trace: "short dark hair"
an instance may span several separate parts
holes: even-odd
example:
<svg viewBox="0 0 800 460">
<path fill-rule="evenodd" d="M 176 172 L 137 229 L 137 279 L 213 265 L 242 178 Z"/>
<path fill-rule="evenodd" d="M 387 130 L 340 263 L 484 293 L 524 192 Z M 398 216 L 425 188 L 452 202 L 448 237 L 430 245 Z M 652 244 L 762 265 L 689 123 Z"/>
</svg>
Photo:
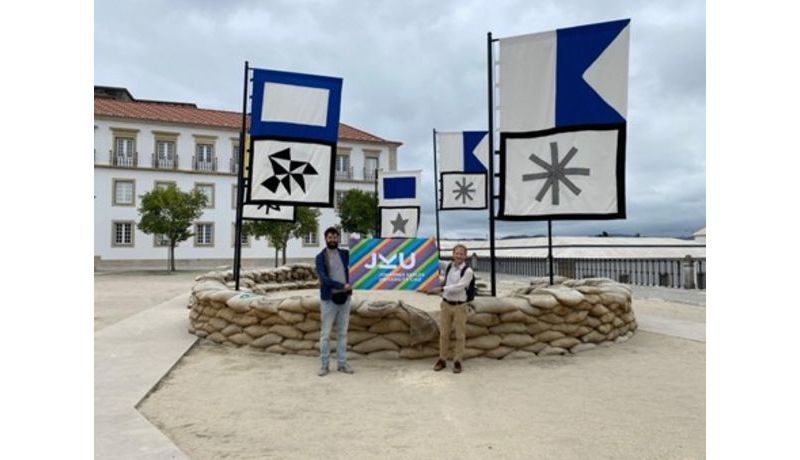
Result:
<svg viewBox="0 0 800 460">
<path fill-rule="evenodd" d="M 330 227 L 325 230 L 324 235 L 326 237 L 330 234 L 332 233 L 338 236 L 339 236 L 339 232 L 337 228 L 333 227 Z"/>
</svg>

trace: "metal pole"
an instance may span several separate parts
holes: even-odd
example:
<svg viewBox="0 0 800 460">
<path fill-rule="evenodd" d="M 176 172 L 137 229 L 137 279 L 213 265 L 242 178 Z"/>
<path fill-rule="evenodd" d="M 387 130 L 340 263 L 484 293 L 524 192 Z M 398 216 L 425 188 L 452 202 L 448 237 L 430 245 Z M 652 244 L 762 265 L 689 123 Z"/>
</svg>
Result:
<svg viewBox="0 0 800 460">
<path fill-rule="evenodd" d="M 376 210 L 376 222 L 375 233 L 374 238 L 380 238 L 381 236 L 380 232 L 381 220 L 381 209 L 379 205 L 378 185 L 379 179 L 379 173 L 382 169 L 378 168 L 375 172 L 375 191 L 376 205 L 377 203 Z"/>
<path fill-rule="evenodd" d="M 239 291 L 241 256 L 242 215 L 243 206 L 244 185 L 244 161 L 246 120 L 248 93 L 249 61 L 245 61 L 243 98 L 242 121 L 239 142 L 239 163 L 237 183 L 237 197 L 236 214 L 235 231 L 236 235 L 235 242 L 234 265 L 233 269 L 235 284 L 235 289 Z"/>
<path fill-rule="evenodd" d="M 433 129 L 433 146 L 434 168 L 434 176 L 435 198 L 436 233 L 437 251 L 439 257 L 441 257 L 440 242 L 440 234 L 439 211 L 439 184 L 438 165 L 437 158 L 436 135 L 436 131 L 437 130 Z"/>
<path fill-rule="evenodd" d="M 490 233 L 490 252 L 491 274 L 491 295 L 496 296 L 495 250 L 495 227 L 494 204 L 494 148 L 493 139 L 494 135 L 493 118 L 494 114 L 493 95 L 493 74 L 492 35 L 489 31 L 487 34 L 487 46 L 488 60 L 487 64 L 488 72 L 488 104 L 489 108 L 488 117 L 488 128 L 489 166 L 488 186 Z"/>
<path fill-rule="evenodd" d="M 548 255 L 549 269 L 550 285 L 554 284 L 554 268 L 552 249 L 552 221 L 548 219 Z"/>
</svg>

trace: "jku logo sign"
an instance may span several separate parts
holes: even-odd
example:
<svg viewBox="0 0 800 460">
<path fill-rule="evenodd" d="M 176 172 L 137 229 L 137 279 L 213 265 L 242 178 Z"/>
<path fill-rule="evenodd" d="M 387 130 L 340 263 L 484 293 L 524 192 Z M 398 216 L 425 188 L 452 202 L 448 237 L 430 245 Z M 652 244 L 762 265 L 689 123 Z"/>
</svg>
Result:
<svg viewBox="0 0 800 460">
<path fill-rule="evenodd" d="M 371 260 L 365 266 L 365 268 L 370 269 L 377 267 L 379 269 L 391 270 L 396 269 L 398 265 L 404 269 L 413 269 L 416 265 L 416 257 L 414 253 L 410 254 L 410 258 L 406 259 L 404 253 L 400 252 L 399 253 L 387 259 L 383 255 L 375 253 L 371 254 Z M 380 259 L 380 263 L 378 263 L 378 259 Z M 395 258 L 398 262 L 395 263 Z"/>
</svg>

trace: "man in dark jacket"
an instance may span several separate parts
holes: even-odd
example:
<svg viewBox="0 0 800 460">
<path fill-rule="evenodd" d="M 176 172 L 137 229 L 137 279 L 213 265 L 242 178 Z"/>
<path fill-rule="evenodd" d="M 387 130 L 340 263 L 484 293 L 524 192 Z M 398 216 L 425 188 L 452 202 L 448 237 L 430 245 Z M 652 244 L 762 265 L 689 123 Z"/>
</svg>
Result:
<svg viewBox="0 0 800 460">
<path fill-rule="evenodd" d="M 337 343 L 337 370 L 347 374 L 355 373 L 347 362 L 347 332 L 348 328 L 352 289 L 349 283 L 349 252 L 338 248 L 339 231 L 335 228 L 331 227 L 324 231 L 326 246 L 315 258 L 316 270 L 320 280 L 320 299 L 321 323 L 320 346 L 321 368 L 318 374 L 321 378 L 329 373 L 330 335 L 334 319 L 336 323 Z"/>
</svg>

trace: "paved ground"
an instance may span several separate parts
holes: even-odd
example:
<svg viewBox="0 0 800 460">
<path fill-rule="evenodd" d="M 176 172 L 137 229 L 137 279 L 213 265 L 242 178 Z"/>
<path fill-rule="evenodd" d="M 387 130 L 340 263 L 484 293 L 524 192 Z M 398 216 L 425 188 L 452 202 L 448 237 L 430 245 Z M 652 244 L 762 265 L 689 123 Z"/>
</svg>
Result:
<svg viewBox="0 0 800 460">
<path fill-rule="evenodd" d="M 430 372 L 430 362 L 358 360 L 356 376 L 334 374 L 324 381 L 314 376 L 318 361 L 312 358 L 273 355 L 241 349 L 232 349 L 202 342 L 188 352 L 195 338 L 187 333 L 186 298 L 197 272 L 118 272 L 95 275 L 95 443 L 97 458 L 303 458 L 370 458 L 374 457 L 499 458 L 704 458 L 705 452 L 705 318 L 704 294 L 634 289 L 634 306 L 641 329 L 629 342 L 572 356 L 515 360 L 470 360 L 463 375 Z M 501 291 L 517 286 L 517 280 L 500 277 Z M 663 302 L 663 298 L 680 298 L 692 303 Z"/>
</svg>

